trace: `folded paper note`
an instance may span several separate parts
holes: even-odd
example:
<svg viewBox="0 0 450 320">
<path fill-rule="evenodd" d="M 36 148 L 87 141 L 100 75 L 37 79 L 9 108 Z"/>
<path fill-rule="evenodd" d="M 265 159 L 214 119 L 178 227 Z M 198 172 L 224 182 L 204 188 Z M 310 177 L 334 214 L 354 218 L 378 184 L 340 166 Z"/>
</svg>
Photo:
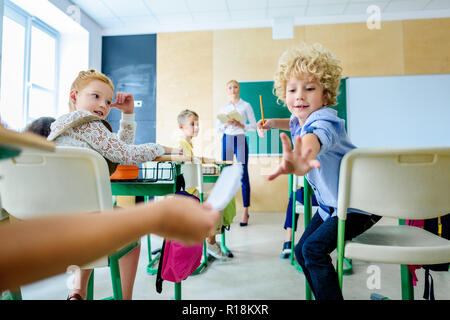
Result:
<svg viewBox="0 0 450 320">
<path fill-rule="evenodd" d="M 225 167 L 222 171 L 211 192 L 206 202 L 207 203 L 211 204 L 212 208 L 219 211 L 223 210 L 227 205 L 233 198 L 241 186 L 241 181 L 243 173 L 243 169 L 242 164 L 238 163 L 230 166 Z"/>
</svg>

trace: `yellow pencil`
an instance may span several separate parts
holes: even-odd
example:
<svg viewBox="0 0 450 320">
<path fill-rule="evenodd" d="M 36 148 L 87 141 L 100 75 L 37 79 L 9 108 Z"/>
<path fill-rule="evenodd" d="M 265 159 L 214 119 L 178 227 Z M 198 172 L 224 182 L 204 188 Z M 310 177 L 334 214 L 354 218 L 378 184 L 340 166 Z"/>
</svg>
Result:
<svg viewBox="0 0 450 320">
<path fill-rule="evenodd" d="M 259 95 L 260 101 L 261 114 L 262 118 L 262 123 L 264 126 L 264 117 L 263 108 L 262 99 L 262 95 Z"/>
</svg>

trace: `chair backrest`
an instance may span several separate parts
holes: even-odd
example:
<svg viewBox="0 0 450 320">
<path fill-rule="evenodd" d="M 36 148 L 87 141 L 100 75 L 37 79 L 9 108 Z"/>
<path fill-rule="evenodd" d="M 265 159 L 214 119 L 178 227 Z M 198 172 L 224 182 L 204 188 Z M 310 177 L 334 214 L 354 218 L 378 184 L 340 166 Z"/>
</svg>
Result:
<svg viewBox="0 0 450 320">
<path fill-rule="evenodd" d="M 73 212 L 87 212 L 112 210 L 113 206 L 108 167 L 104 158 L 98 153 L 87 148 L 69 147 L 56 147 L 55 152 L 50 152 L 31 150 L 25 150 L 17 157 L 0 161 L 0 192 L 3 207 L 13 216 L 19 219 L 28 219 L 34 217 L 55 214 L 61 214 Z"/>
<path fill-rule="evenodd" d="M 183 175 L 185 182 L 185 187 L 186 189 L 193 188 L 202 189 L 202 166 L 201 164 L 193 163 L 184 163 L 181 167 L 181 172 Z"/>
<path fill-rule="evenodd" d="M 450 147 L 421 148 L 401 148 L 395 149 L 373 148 L 360 148 L 352 150 L 343 157 L 340 169 L 338 204 L 338 217 L 345 220 L 347 208 L 354 208 L 382 216 L 404 219 L 425 219 L 440 216 L 450 212 Z"/>
<path fill-rule="evenodd" d="M 186 162 L 181 164 L 181 172 L 183 175 L 185 183 L 185 189 L 193 188 L 197 188 L 201 193 L 203 189 L 202 174 L 202 167 L 201 163 Z M 168 172 L 172 169 L 172 164 L 168 162 L 149 161 L 142 164 L 144 171 L 143 178 L 157 179 L 161 182 L 167 181 L 168 176 L 169 177 L 173 175 Z"/>
</svg>

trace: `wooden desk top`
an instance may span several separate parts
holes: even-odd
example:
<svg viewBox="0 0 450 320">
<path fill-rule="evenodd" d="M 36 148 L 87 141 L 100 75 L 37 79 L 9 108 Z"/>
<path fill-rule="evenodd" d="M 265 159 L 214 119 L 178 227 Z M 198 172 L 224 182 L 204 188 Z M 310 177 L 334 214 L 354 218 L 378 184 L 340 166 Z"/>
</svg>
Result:
<svg viewBox="0 0 450 320">
<path fill-rule="evenodd" d="M 218 165 L 222 164 L 226 164 L 231 165 L 235 163 L 236 162 L 230 161 L 215 161 L 215 164 L 219 164 Z"/>
<path fill-rule="evenodd" d="M 0 146 L 8 146 L 17 148 L 22 149 L 25 147 L 33 148 L 50 151 L 55 151 L 55 144 L 38 135 L 32 133 L 24 132 L 21 133 L 9 130 L 0 125 Z M 201 157 L 195 157 L 183 155 L 173 154 L 167 154 L 161 156 L 154 159 L 154 161 L 163 161 L 170 162 L 168 161 L 179 162 L 192 162 L 197 163 L 201 161 L 202 164 L 233 164 L 233 161 L 219 161 L 213 158 Z"/>
<path fill-rule="evenodd" d="M 31 133 L 25 132 L 21 133 L 9 130 L 0 125 L 0 146 L 7 146 L 22 149 L 26 147 L 44 150 L 51 151 L 55 151 L 55 146 L 54 142 L 47 141 L 46 139 L 38 135 Z"/>
<path fill-rule="evenodd" d="M 200 157 L 201 159 L 202 164 L 214 164 L 218 165 L 223 164 L 232 164 L 235 162 L 231 161 L 224 161 L 213 159 L 215 158 Z"/>
<path fill-rule="evenodd" d="M 163 155 L 154 159 L 153 161 L 158 161 L 167 162 L 171 161 L 176 162 L 191 162 L 193 157 L 189 156 L 174 154 L 166 154 L 164 155 Z"/>
<path fill-rule="evenodd" d="M 173 154 L 166 154 L 161 156 L 154 159 L 153 161 L 157 161 L 168 162 L 172 161 L 175 162 L 190 162 L 197 163 L 201 162 L 203 164 L 232 164 L 235 162 L 231 161 L 217 161 L 216 159 L 204 157 L 195 157 L 183 155 Z"/>
</svg>

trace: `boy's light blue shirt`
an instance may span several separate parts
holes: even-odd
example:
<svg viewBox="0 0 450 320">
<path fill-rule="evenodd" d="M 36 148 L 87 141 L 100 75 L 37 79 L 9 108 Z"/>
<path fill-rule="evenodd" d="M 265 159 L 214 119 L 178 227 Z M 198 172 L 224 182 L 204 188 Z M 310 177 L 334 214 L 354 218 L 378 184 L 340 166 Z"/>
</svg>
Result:
<svg viewBox="0 0 450 320">
<path fill-rule="evenodd" d="M 334 211 L 331 216 L 337 216 L 337 203 L 339 179 L 340 165 L 342 159 L 345 154 L 356 147 L 351 142 L 345 130 L 345 121 L 337 116 L 337 111 L 328 107 L 324 107 L 310 114 L 303 126 L 300 125 L 298 119 L 292 114 L 289 123 L 292 139 L 297 135 L 303 136 L 308 133 L 314 133 L 317 137 L 322 145 L 316 159 L 321 163 L 321 168 L 313 169 L 306 174 L 306 178 L 313 189 L 317 200 L 322 206 L 317 210 L 324 221 L 330 217 L 329 213 L 325 211 L 322 207 L 333 207 Z M 352 208 L 352 212 L 368 213 L 358 210 Z"/>
</svg>

